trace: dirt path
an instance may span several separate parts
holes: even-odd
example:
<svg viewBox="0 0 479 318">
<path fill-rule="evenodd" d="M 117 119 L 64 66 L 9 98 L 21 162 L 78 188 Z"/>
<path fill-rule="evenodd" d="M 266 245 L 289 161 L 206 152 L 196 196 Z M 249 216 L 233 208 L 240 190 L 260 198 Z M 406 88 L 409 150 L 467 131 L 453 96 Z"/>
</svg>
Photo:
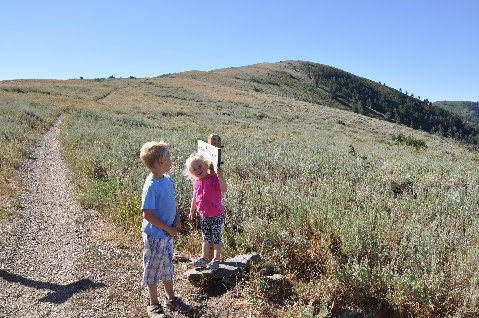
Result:
<svg viewBox="0 0 479 318">
<path fill-rule="evenodd" d="M 20 199 L 21 205 L 17 215 L 0 224 L 0 317 L 104 317 L 139 316 L 138 308 L 140 300 L 143 296 L 139 285 L 132 283 L 140 268 L 138 250 L 119 245 L 115 240 L 101 239 L 101 236 L 108 237 L 105 233 L 116 234 L 99 217 L 94 211 L 83 210 L 75 201 L 67 170 L 61 159 L 58 139 L 60 118 L 39 140 L 31 156 L 26 161 L 22 169 L 24 183 L 26 187 Z M 122 264 L 121 271 L 111 266 Z"/>
<path fill-rule="evenodd" d="M 16 215 L 0 224 L 0 317 L 145 317 L 147 301 L 146 290 L 140 286 L 141 269 L 141 238 L 126 236 L 118 232 L 94 211 L 82 209 L 75 200 L 73 187 L 69 179 L 68 172 L 60 157 L 59 129 L 61 117 L 39 140 L 32 153 L 23 166 L 22 171 L 25 188 L 20 199 L 21 207 Z M 182 277 L 183 264 L 177 263 L 175 267 L 175 292 L 196 309 L 189 317 L 240 317 L 242 310 L 231 304 L 236 292 L 221 286 L 214 286 L 206 289 L 193 286 Z M 173 317 L 185 316 L 175 313 L 169 313 Z"/>
</svg>

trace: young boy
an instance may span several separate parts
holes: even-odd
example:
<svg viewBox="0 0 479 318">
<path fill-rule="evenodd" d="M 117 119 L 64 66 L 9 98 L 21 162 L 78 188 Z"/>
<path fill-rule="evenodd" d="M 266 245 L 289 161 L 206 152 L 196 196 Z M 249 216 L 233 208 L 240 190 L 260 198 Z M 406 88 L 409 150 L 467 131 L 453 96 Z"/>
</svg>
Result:
<svg viewBox="0 0 479 318">
<path fill-rule="evenodd" d="M 173 265 L 172 261 L 174 241 L 173 237 L 177 234 L 181 224 L 180 219 L 177 213 L 172 181 L 169 175 L 164 174 L 170 170 L 171 163 L 168 145 L 164 142 L 151 141 L 144 144 L 141 149 L 140 156 L 141 160 L 151 172 L 145 181 L 142 194 L 142 204 L 143 220 L 141 229 L 144 243 L 143 254 L 143 285 L 147 285 L 150 303 L 147 309 L 150 317 L 164 317 L 163 309 L 158 299 L 157 290 L 157 285 L 160 279 L 163 283 L 166 296 L 164 303 L 165 307 L 184 313 L 190 311 L 191 307 L 175 296 L 173 286 Z"/>
</svg>

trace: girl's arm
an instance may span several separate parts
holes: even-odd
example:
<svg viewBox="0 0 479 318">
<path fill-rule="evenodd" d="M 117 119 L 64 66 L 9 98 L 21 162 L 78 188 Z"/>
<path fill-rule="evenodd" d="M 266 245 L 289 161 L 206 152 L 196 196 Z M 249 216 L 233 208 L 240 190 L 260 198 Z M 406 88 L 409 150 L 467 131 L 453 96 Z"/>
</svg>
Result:
<svg viewBox="0 0 479 318">
<path fill-rule="evenodd" d="M 218 167 L 216 173 L 219 181 L 221 192 L 227 192 L 227 184 L 223 176 L 223 171 L 222 169 Z"/>
<path fill-rule="evenodd" d="M 190 213 L 188 219 L 190 223 L 193 222 L 194 212 L 195 214 L 196 208 L 196 204 L 195 197 L 194 195 L 191 202 Z"/>
</svg>

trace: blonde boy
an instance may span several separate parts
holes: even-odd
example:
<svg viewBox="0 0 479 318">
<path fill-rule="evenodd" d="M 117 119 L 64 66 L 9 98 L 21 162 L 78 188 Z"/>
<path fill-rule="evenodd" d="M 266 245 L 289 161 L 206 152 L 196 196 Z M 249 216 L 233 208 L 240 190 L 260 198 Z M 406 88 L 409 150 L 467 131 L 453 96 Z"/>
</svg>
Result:
<svg viewBox="0 0 479 318">
<path fill-rule="evenodd" d="M 174 237 L 178 232 L 181 225 L 179 216 L 177 215 L 175 199 L 173 189 L 173 183 L 169 175 L 164 174 L 170 170 L 171 164 L 169 146 L 164 142 L 151 141 L 144 144 L 140 152 L 140 158 L 150 172 L 145 181 L 142 193 L 142 204 L 143 220 L 141 229 L 144 244 L 143 253 L 143 265 L 144 269 L 142 283 L 147 286 L 150 300 L 150 304 L 147 309 L 150 317 L 164 317 L 164 312 L 157 295 L 157 285 L 160 279 L 163 283 L 166 296 L 164 303 L 165 307 L 182 312 L 187 312 L 192 309 L 179 298 L 175 297 L 173 285 L 173 266 L 172 259 L 173 255 Z"/>
</svg>

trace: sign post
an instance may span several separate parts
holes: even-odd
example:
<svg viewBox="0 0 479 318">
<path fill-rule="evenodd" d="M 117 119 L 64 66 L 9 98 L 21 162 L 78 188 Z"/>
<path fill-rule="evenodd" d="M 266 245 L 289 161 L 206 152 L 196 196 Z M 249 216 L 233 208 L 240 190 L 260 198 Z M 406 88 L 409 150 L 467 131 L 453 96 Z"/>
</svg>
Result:
<svg viewBox="0 0 479 318">
<path fill-rule="evenodd" d="M 221 148 L 201 140 L 198 140 L 198 153 L 199 153 L 205 156 L 205 158 L 211 162 L 213 167 L 214 171 L 221 165 Z"/>
</svg>

